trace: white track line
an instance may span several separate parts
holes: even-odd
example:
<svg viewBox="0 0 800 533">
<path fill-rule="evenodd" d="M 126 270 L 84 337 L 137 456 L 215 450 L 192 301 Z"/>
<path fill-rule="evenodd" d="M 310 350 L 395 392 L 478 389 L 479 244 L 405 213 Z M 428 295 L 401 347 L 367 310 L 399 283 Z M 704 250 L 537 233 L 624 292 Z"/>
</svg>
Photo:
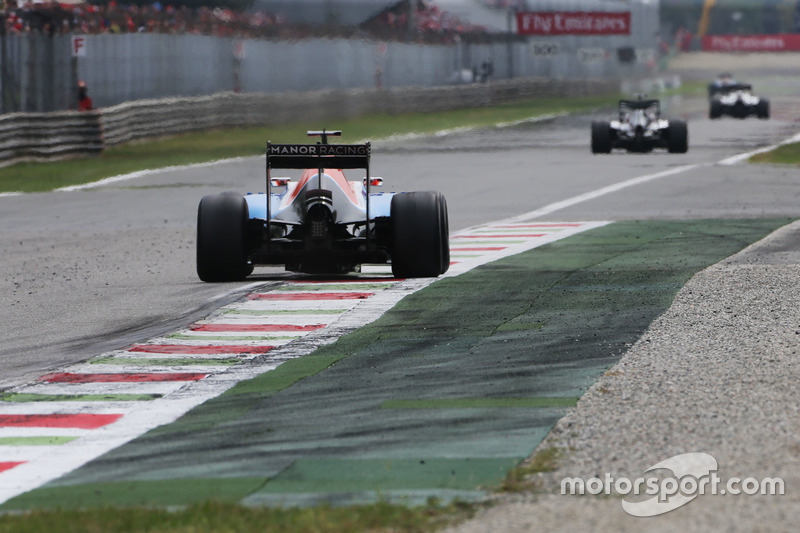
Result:
<svg viewBox="0 0 800 533">
<path fill-rule="evenodd" d="M 494 124 L 486 126 L 467 126 L 438 130 L 431 133 L 410 133 L 393 135 L 375 140 L 372 140 L 373 144 L 380 142 L 395 142 L 419 139 L 429 137 L 446 137 L 451 135 L 465 133 L 482 129 L 494 128 L 498 129 L 516 126 L 523 124 L 543 122 L 566 116 L 570 113 L 563 112 L 561 113 L 554 113 L 529 117 L 512 121 L 498 122 Z M 367 142 L 369 139 L 356 140 L 356 144 Z"/>
<path fill-rule="evenodd" d="M 165 172 L 181 171 L 211 167 L 223 164 L 246 161 L 256 159 L 260 156 L 251 156 L 249 157 L 240 157 L 216 160 L 209 162 L 186 165 L 179 165 L 166 167 L 155 169 L 149 169 L 105 178 L 98 181 L 85 184 L 63 187 L 55 190 L 59 192 L 69 192 L 95 188 L 124 181 L 146 177 Z"/>
<path fill-rule="evenodd" d="M 541 208 L 504 220 L 509 223 L 519 222 L 541 217 L 552 213 L 626 188 L 662 178 L 713 165 L 709 163 L 699 163 L 674 168 L 659 172 L 630 179 L 547 205 Z M 797 134 L 778 143 L 752 151 L 740 154 L 718 161 L 716 165 L 731 166 L 745 161 L 754 155 L 771 151 L 781 146 L 793 143 L 800 142 L 800 133 Z"/>
<path fill-rule="evenodd" d="M 662 178 L 696 169 L 707 165 L 693 164 L 674 168 L 656 173 L 638 177 L 604 187 L 563 200 L 555 202 L 538 209 L 505 220 L 510 223 L 523 221 L 544 216 L 571 206 L 591 200 L 626 188 Z"/>
</svg>

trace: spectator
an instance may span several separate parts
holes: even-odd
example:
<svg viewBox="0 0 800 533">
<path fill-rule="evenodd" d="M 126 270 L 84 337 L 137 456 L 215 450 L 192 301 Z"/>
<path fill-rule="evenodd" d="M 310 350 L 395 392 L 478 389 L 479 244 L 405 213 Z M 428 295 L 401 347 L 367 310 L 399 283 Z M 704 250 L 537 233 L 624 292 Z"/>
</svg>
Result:
<svg viewBox="0 0 800 533">
<path fill-rule="evenodd" d="M 84 81 L 79 81 L 78 86 L 78 111 L 89 111 L 93 109 L 93 104 L 91 99 L 88 95 L 88 87 Z"/>
</svg>

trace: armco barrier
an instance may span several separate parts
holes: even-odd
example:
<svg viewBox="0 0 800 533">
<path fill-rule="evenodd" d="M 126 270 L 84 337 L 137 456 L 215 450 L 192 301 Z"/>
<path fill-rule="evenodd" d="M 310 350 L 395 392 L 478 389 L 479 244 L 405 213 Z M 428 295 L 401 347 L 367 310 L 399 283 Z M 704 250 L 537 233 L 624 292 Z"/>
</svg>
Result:
<svg viewBox="0 0 800 533">
<path fill-rule="evenodd" d="M 486 106 L 518 100 L 543 97 L 611 94 L 618 90 L 618 82 L 613 80 L 572 80 L 520 79 L 460 86 L 407 88 L 403 89 L 358 89 L 334 91 L 294 92 L 275 94 L 254 93 L 242 94 L 232 92 L 200 97 L 134 101 L 91 112 L 19 113 L 0 116 L 0 162 L 7 164 L 23 160 L 47 160 L 80 154 L 87 155 L 97 153 L 108 147 L 136 140 L 225 127 L 276 125 L 298 120 L 319 122 L 321 127 L 335 128 L 338 121 L 368 114 L 394 114 L 406 112 L 428 112 Z"/>
<path fill-rule="evenodd" d="M 61 158 L 72 155 L 97 153 L 103 150 L 102 133 L 100 123 L 100 113 L 54 112 L 56 113 L 14 113 L 0 116 L 0 162 L 22 160 L 41 160 Z"/>
</svg>

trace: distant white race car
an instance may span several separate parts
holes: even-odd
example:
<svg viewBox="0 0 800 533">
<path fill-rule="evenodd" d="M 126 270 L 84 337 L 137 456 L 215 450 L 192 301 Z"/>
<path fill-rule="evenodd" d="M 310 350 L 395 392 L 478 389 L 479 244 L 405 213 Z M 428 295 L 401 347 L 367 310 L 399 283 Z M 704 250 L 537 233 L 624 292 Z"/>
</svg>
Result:
<svg viewBox="0 0 800 533">
<path fill-rule="evenodd" d="M 619 100 L 619 118 L 611 121 L 593 121 L 591 131 L 591 153 L 609 153 L 614 149 L 624 149 L 630 152 L 646 153 L 656 148 L 665 148 L 671 153 L 686 153 L 688 149 L 688 131 L 686 122 L 682 120 L 667 120 L 661 117 L 659 100 L 639 98 L 635 100 Z"/>
<path fill-rule="evenodd" d="M 723 116 L 729 116 L 742 119 L 753 116 L 763 119 L 768 119 L 770 115 L 770 105 L 768 100 L 751 94 L 752 85 L 733 81 L 723 82 L 718 81 L 709 85 L 709 119 L 717 119 Z"/>
</svg>

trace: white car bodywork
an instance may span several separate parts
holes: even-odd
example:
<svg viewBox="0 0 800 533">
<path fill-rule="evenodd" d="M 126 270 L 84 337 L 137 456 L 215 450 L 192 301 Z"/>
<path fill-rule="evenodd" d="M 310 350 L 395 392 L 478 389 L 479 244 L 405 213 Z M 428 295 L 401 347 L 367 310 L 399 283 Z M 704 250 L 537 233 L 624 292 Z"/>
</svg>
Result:
<svg viewBox="0 0 800 533">
<path fill-rule="evenodd" d="M 752 86 L 747 84 L 731 82 L 729 83 L 714 83 L 709 86 L 709 118 L 716 119 L 725 116 L 729 116 L 742 119 L 751 116 L 755 116 L 762 119 L 768 119 L 770 114 L 769 100 L 751 94 Z"/>
<path fill-rule="evenodd" d="M 671 153 L 685 153 L 688 149 L 688 135 L 686 123 L 682 120 L 665 120 L 661 115 L 659 100 L 653 99 L 640 98 L 636 100 L 619 100 L 618 118 L 610 121 L 593 121 L 592 126 L 592 136 L 591 149 L 593 153 L 609 153 L 615 149 L 623 149 L 629 152 L 646 153 L 658 148 L 665 148 Z"/>
</svg>

